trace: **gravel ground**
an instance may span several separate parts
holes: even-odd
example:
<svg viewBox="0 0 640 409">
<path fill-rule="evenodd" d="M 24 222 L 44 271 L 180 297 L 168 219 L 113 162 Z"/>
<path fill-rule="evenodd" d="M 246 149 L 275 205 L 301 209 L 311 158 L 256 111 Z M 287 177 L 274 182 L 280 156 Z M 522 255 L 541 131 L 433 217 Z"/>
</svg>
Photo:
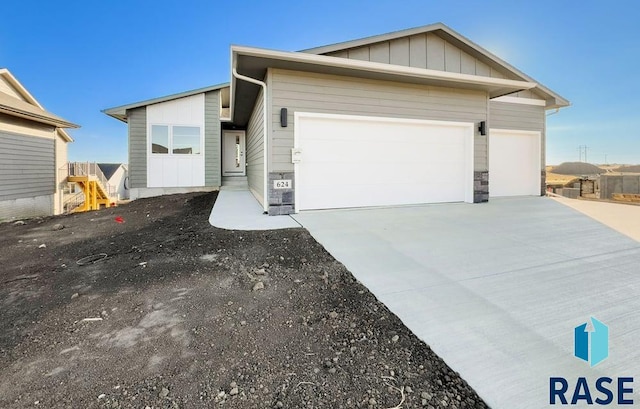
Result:
<svg viewBox="0 0 640 409">
<path fill-rule="evenodd" d="M 487 407 L 471 388 L 338 263 L 303 229 L 255 232 L 227 231 L 211 227 L 207 221 L 216 193 L 167 196 L 138 200 L 126 205 L 96 212 L 0 224 L 0 408 L 219 408 L 482 408 Z"/>
</svg>

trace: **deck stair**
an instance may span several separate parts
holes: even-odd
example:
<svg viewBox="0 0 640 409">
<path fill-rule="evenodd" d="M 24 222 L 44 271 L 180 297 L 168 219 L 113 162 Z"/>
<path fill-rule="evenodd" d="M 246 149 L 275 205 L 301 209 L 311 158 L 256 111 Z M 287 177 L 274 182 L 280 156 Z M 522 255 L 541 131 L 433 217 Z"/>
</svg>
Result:
<svg viewBox="0 0 640 409">
<path fill-rule="evenodd" d="M 97 210 L 103 207 L 110 207 L 116 205 L 117 199 L 114 190 L 109 184 L 105 176 L 96 163 L 84 162 L 73 162 L 68 164 L 68 174 L 67 181 L 77 184 L 81 189 L 84 196 L 84 201 L 80 204 L 74 207 L 72 211 L 79 212 L 93 210 Z"/>
</svg>

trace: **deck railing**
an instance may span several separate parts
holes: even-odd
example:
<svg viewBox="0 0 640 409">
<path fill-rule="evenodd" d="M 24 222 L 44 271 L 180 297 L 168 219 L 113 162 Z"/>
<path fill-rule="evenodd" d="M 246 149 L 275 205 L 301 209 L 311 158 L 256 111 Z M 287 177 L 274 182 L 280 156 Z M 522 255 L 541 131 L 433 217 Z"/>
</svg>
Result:
<svg viewBox="0 0 640 409">
<path fill-rule="evenodd" d="M 69 213 L 84 203 L 85 199 L 84 192 L 80 191 L 78 192 L 65 194 L 63 202 L 63 210 L 65 213 Z"/>
<path fill-rule="evenodd" d="M 69 162 L 68 165 L 68 176 L 92 176 L 98 179 L 109 196 L 111 197 L 115 196 L 115 187 L 113 187 L 109 184 L 107 179 L 97 164 L 98 163 L 86 162 Z"/>
</svg>

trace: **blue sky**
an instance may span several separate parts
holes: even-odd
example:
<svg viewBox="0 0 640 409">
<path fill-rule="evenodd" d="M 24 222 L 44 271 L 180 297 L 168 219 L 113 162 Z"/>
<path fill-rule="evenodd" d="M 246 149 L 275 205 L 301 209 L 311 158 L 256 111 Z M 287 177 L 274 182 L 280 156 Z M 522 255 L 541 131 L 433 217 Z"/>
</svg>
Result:
<svg viewBox="0 0 640 409">
<path fill-rule="evenodd" d="M 127 162 L 126 125 L 101 113 L 102 109 L 210 85 L 229 81 L 229 45 L 237 44 L 293 51 L 438 22 L 442 22 L 499 56 L 571 101 L 573 105 L 547 118 L 547 164 L 578 159 L 578 145 L 588 145 L 588 161 L 618 163 L 640 163 L 640 83 L 637 64 L 640 53 L 640 4 L 635 1 L 539 1 L 534 2 L 449 0 L 387 1 L 237 1 L 191 0 L 173 1 L 158 0 L 62 1 L 20 0 L 3 4 L 3 23 L 0 27 L 0 67 L 8 68 L 48 110 L 82 126 L 70 132 L 76 141 L 69 148 L 69 159 L 74 161 Z"/>
</svg>

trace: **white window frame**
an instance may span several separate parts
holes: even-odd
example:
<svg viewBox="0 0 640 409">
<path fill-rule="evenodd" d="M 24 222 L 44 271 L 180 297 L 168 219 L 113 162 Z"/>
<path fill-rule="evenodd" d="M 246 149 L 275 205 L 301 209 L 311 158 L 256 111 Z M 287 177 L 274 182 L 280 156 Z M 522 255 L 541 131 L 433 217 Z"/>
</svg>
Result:
<svg viewBox="0 0 640 409">
<path fill-rule="evenodd" d="M 187 158 L 192 157 L 204 157 L 204 140 L 203 127 L 199 124 L 169 123 L 155 123 L 149 123 L 147 132 L 148 136 L 148 145 L 147 143 L 148 154 L 160 157 L 168 157 L 172 156 L 177 157 L 183 157 Z M 200 153 L 184 154 L 185 153 L 179 154 L 173 153 L 173 128 L 182 126 L 185 127 L 193 127 L 199 129 L 200 145 Z M 164 126 L 168 127 L 168 153 L 154 153 L 153 151 L 152 126 Z"/>
</svg>

